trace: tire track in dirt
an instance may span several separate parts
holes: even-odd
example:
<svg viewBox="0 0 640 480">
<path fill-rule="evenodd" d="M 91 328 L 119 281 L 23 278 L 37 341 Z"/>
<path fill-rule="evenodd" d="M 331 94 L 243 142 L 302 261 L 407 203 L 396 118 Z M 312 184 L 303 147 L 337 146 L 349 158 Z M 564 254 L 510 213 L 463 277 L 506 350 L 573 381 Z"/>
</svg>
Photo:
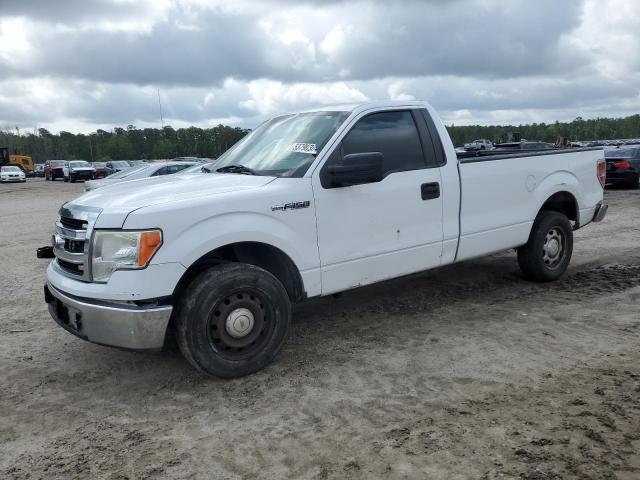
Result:
<svg viewBox="0 0 640 480">
<path fill-rule="evenodd" d="M 640 478 L 640 398 L 640 374 L 637 368 L 638 353 L 634 352 L 631 356 L 618 357 L 613 364 L 575 367 L 545 378 L 535 385 L 501 387 L 487 395 L 430 411 L 428 416 L 418 417 L 381 432 L 368 447 L 378 460 L 373 469 L 382 469 L 386 462 L 389 466 L 386 473 L 393 474 L 400 467 L 410 471 L 407 477 L 416 477 L 420 471 L 448 472 L 455 478 L 459 475 L 485 479 L 518 478 L 529 480 L 560 479 L 589 479 Z M 555 408 L 547 410 L 550 403 Z"/>
<path fill-rule="evenodd" d="M 486 277 L 481 280 L 456 282 L 438 281 L 438 277 L 417 279 L 409 281 L 411 287 L 400 292 L 394 291 L 386 295 L 377 295 L 363 306 L 359 306 L 360 301 L 354 304 L 354 309 L 364 312 L 415 314 L 445 306 L 469 302 L 490 305 L 501 305 L 516 300 L 520 300 L 525 296 L 533 296 L 552 303 L 583 302 L 596 295 L 617 293 L 640 286 L 640 264 L 610 264 L 578 271 L 553 282 L 542 284 L 529 282 L 514 273 L 499 277 Z M 354 302 L 348 301 L 345 306 Z"/>
</svg>

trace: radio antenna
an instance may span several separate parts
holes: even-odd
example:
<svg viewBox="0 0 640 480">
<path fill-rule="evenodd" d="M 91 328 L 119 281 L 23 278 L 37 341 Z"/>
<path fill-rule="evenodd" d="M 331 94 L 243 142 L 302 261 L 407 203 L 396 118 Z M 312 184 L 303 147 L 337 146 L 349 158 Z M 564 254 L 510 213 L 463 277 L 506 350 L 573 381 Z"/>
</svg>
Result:
<svg viewBox="0 0 640 480">
<path fill-rule="evenodd" d="M 158 87 L 157 89 L 158 101 L 159 105 L 159 109 L 161 124 L 162 129 L 164 129 L 163 116 L 162 111 L 162 107 L 161 102 L 160 91 Z"/>
</svg>

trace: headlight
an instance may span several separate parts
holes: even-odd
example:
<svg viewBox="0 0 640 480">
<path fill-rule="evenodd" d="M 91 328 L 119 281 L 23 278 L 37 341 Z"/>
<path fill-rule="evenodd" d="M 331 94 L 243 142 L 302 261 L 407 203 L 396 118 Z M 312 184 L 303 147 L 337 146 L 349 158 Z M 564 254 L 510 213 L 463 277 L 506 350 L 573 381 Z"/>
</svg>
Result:
<svg viewBox="0 0 640 480">
<path fill-rule="evenodd" d="M 107 282 L 114 271 L 121 269 L 140 269 L 145 268 L 162 243 L 162 232 L 158 230 L 136 231 L 104 231 L 96 230 L 93 235 L 92 256 L 92 277 L 95 282 Z"/>
</svg>

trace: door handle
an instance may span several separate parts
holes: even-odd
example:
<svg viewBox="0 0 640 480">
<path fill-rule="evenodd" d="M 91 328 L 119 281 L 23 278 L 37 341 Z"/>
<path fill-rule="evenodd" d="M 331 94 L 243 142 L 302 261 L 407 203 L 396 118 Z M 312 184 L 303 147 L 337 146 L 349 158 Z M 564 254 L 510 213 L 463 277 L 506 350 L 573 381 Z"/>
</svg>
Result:
<svg viewBox="0 0 640 480">
<path fill-rule="evenodd" d="M 438 182 L 433 182 L 431 183 L 425 183 L 421 185 L 421 196 L 422 200 L 436 199 L 440 197 L 440 186 Z"/>
</svg>

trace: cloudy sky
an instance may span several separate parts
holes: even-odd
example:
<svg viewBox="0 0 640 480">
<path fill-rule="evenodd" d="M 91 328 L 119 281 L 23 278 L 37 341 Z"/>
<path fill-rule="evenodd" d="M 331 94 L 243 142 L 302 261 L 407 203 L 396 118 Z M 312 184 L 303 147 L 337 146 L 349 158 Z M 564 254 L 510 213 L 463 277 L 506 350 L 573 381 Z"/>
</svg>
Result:
<svg viewBox="0 0 640 480">
<path fill-rule="evenodd" d="M 448 124 L 524 123 L 640 113 L 640 0 L 406 0 L 402 1 L 278 0 L 57 0 L 0 0 L 0 127 L 44 128 L 80 132 L 125 125 L 160 126 L 157 92 L 159 88 L 166 123 L 176 127 L 192 125 L 209 126 L 222 123 L 251 127 L 272 114 L 318 105 L 380 99 L 422 99 L 434 104 Z"/>
</svg>

